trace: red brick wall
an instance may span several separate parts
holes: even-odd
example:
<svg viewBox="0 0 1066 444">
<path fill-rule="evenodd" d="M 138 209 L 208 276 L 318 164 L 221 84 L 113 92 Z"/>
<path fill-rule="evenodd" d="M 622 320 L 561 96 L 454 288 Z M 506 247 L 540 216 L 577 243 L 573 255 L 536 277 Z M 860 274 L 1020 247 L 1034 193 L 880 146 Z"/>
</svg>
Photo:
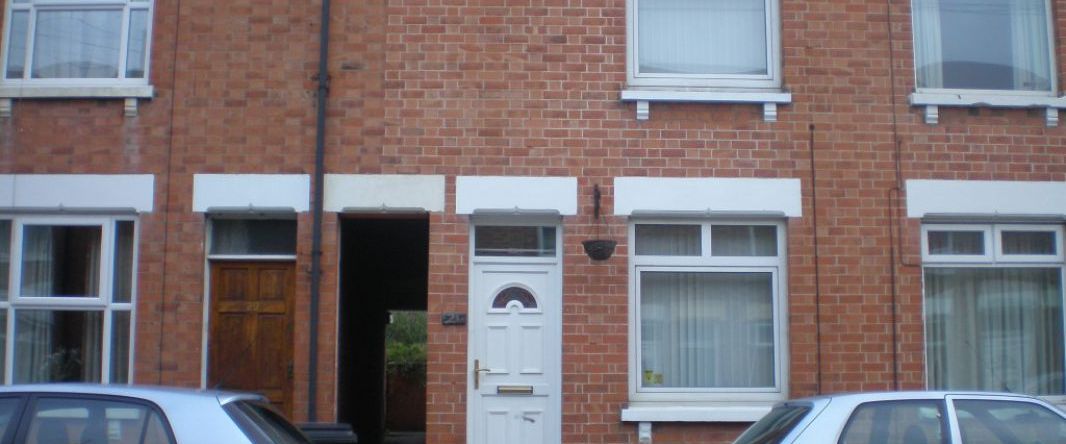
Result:
<svg viewBox="0 0 1066 444">
<path fill-rule="evenodd" d="M 155 383 L 162 367 L 177 365 L 173 358 L 168 364 L 160 363 L 160 337 L 187 338 L 188 334 L 174 325 L 174 315 L 168 313 L 168 331 L 161 332 L 163 305 L 163 278 L 168 270 L 164 262 L 164 251 L 166 218 L 163 212 L 166 190 L 166 175 L 172 119 L 173 85 L 172 68 L 175 18 L 173 0 L 158 0 L 151 65 L 152 81 L 157 93 L 153 100 L 140 102 L 138 118 L 124 118 L 122 100 L 15 100 L 12 118 L 0 119 L 0 171 L 7 173 L 88 173 L 106 174 L 149 173 L 156 177 L 156 211 L 140 218 L 138 279 L 136 359 L 134 377 L 138 382 Z M 168 294 L 167 311 L 173 306 L 174 296 Z M 198 316 L 190 321 L 199 326 Z"/>
<path fill-rule="evenodd" d="M 448 210 L 430 217 L 428 442 L 465 443 L 466 330 L 440 325 L 440 313 L 467 310 L 468 219 L 453 215 L 455 175 L 577 176 L 580 215 L 564 218 L 563 435 L 566 443 L 636 443 L 635 426 L 619 423 L 619 411 L 627 400 L 627 269 L 626 220 L 612 216 L 599 223 L 591 218 L 591 189 L 597 183 L 604 192 L 606 214 L 612 213 L 614 176 L 800 178 L 803 192 L 803 217 L 788 221 L 790 395 L 924 386 L 919 223 L 903 218 L 906 196 L 897 179 L 1066 180 L 1066 126 L 1045 128 L 1043 110 L 940 109 L 940 125 L 928 126 L 906 97 L 914 87 L 909 1 L 781 0 L 784 84 L 793 94 L 793 103 L 780 108 L 778 122 L 766 123 L 755 105 L 651 104 L 651 120 L 636 121 L 634 105 L 618 101 L 625 79 L 625 0 L 532 0 L 518 3 L 495 0 L 370 0 L 332 2 L 327 170 L 332 173 L 441 174 L 448 176 Z M 141 217 L 136 382 L 199 385 L 203 303 L 204 217 L 190 212 L 193 173 L 312 173 L 319 3 L 272 0 L 156 0 L 151 73 L 158 97 L 141 103 L 138 118 L 123 118 L 121 100 L 16 101 L 13 118 L 0 120 L 0 171 L 7 173 L 150 173 L 156 176 L 156 211 Z M 323 420 L 334 414 L 338 229 L 337 216 L 327 214 L 325 228 L 317 406 Z M 295 418 L 306 418 L 308 313 L 311 217 L 299 217 Z M 737 425 L 655 425 L 655 442 L 727 442 L 742 428 Z M 594 264 L 583 253 L 579 242 L 605 231 L 621 242 L 614 258 Z M 1066 72 L 1066 0 L 1055 0 L 1058 73 Z M 898 344 L 893 345 L 893 299 L 896 303 Z M 817 181 L 811 184 L 811 137 Z"/>
</svg>

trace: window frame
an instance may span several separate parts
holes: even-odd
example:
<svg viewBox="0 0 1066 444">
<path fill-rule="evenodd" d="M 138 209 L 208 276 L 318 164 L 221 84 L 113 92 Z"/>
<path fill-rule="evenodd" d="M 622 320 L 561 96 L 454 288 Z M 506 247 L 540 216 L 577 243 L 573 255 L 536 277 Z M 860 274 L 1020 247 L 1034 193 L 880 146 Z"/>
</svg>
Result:
<svg viewBox="0 0 1066 444">
<path fill-rule="evenodd" d="M 930 268 L 989 268 L 1059 268 L 1061 284 L 1060 296 L 1063 324 L 1066 325 L 1066 263 L 1063 256 L 1064 228 L 1063 224 L 1035 223 L 1028 224 L 1018 223 L 1001 223 L 945 224 L 930 222 L 923 222 L 921 231 L 922 235 L 921 244 L 922 261 L 921 265 L 922 281 L 922 313 L 924 376 L 924 383 L 927 390 L 931 385 L 931 373 L 929 369 L 928 310 L 926 300 L 926 270 Z M 930 228 L 946 228 L 953 229 L 963 229 L 967 231 L 984 230 L 986 242 L 993 242 L 985 245 L 986 255 L 977 260 L 974 256 L 930 255 L 928 251 L 928 241 L 927 234 Z M 1002 255 L 1002 242 L 1000 237 L 1003 231 L 1051 231 L 1056 233 L 1056 255 Z M 1057 404 L 1066 404 L 1066 394 L 1060 395 L 1039 395 L 1039 398 Z M 1063 377 L 1066 378 L 1066 354 L 1063 355 Z M 1059 339 L 1066 345 L 1066 329 Z M 1032 396 L 1023 393 L 1017 395 Z M 946 231 L 935 229 L 931 231 Z"/>
<path fill-rule="evenodd" d="M 18 3 L 8 0 L 5 5 L 2 38 L 0 42 L 0 87 L 39 89 L 59 88 L 66 92 L 70 92 L 72 87 L 76 89 L 147 87 L 150 85 L 151 53 L 155 0 L 27 0 L 23 3 Z M 119 58 L 117 68 L 118 78 L 60 78 L 36 79 L 32 77 L 36 18 L 38 11 L 86 10 L 122 10 L 120 34 Z M 127 78 L 126 74 L 128 60 L 129 24 L 132 10 L 146 10 L 147 14 L 144 60 L 144 75 L 140 78 Z M 24 72 L 22 78 L 7 78 L 8 56 L 12 17 L 14 11 L 24 11 L 29 14 L 26 34 L 26 52 Z M 141 96 L 146 93 L 131 90 L 129 96 Z M 103 96 L 107 94 L 87 94 L 91 96 Z M 79 94 L 60 94 L 75 96 Z"/>
<path fill-rule="evenodd" d="M 1059 225 L 1052 226 L 1042 225 L 1008 224 L 995 224 L 993 227 L 993 237 L 995 241 L 995 245 L 994 252 L 997 262 L 1037 262 L 1041 263 L 1056 262 L 1062 262 L 1064 258 L 1063 253 L 1063 226 Z M 1005 232 L 1052 232 L 1055 236 L 1055 254 L 1051 255 L 1021 254 L 1007 254 L 1003 253 L 1002 233 Z"/>
<path fill-rule="evenodd" d="M 476 215 L 472 217 L 467 231 L 468 251 L 470 263 L 487 264 L 507 264 L 511 263 L 524 264 L 551 264 L 558 263 L 566 253 L 563 242 L 566 232 L 558 217 L 549 215 L 534 215 L 518 218 L 507 215 L 492 215 Z M 482 226 L 544 227 L 551 227 L 555 229 L 555 254 L 551 256 L 488 256 L 475 254 L 475 248 L 476 228 Z"/>
<path fill-rule="evenodd" d="M 628 384 L 629 400 L 633 403 L 661 404 L 694 403 L 705 405 L 723 402 L 744 401 L 772 403 L 787 399 L 789 383 L 789 355 L 787 305 L 787 245 L 785 221 L 758 219 L 754 220 L 725 218 L 712 220 L 692 219 L 631 218 L 627 227 L 629 244 L 634 247 L 636 226 L 645 224 L 686 225 L 701 225 L 701 256 L 689 256 L 635 255 L 635 248 L 630 250 L 628 269 L 629 277 L 629 324 L 628 345 L 629 359 Z M 720 273 L 739 272 L 771 273 L 772 291 L 774 387 L 742 388 L 658 388 L 650 390 L 642 387 L 640 303 L 640 273 L 646 271 L 716 272 Z M 711 256 L 711 228 L 715 225 L 760 225 L 776 227 L 777 256 Z"/>
<path fill-rule="evenodd" d="M 205 224 L 205 255 L 206 259 L 205 274 L 210 267 L 209 262 L 213 260 L 238 260 L 279 261 L 296 261 L 299 248 L 299 221 L 290 213 L 269 213 L 261 215 L 251 216 L 240 214 L 217 213 L 209 215 Z M 220 220 L 231 221 L 274 221 L 279 220 L 294 221 L 293 234 L 296 249 L 290 254 L 276 253 L 251 253 L 227 254 L 213 253 L 216 234 L 216 227 L 215 223 Z"/>
<path fill-rule="evenodd" d="M 3 383 L 10 384 L 14 382 L 17 314 L 22 310 L 100 312 L 102 319 L 100 345 L 100 380 L 87 382 L 111 383 L 111 351 L 113 339 L 113 319 L 116 312 L 129 312 L 129 330 L 127 373 L 127 381 L 123 384 L 132 384 L 134 380 L 137 312 L 136 308 L 138 273 L 140 226 L 136 216 L 53 216 L 32 215 L 22 216 L 0 215 L 0 220 L 10 221 L 9 266 L 8 299 L 0 299 L 0 309 L 6 313 L 6 337 L 4 351 Z M 101 236 L 98 296 L 94 298 L 84 297 L 21 297 L 23 231 L 28 226 L 98 226 L 101 230 Z M 114 267 L 117 257 L 114 250 L 116 226 L 120 222 L 133 222 L 131 271 L 131 293 L 129 302 L 113 302 Z"/>
<path fill-rule="evenodd" d="M 638 0 L 626 0 L 626 62 L 627 86 L 639 88 L 645 87 L 660 88 L 668 90 L 750 89 L 754 92 L 775 91 L 780 90 L 782 83 L 782 62 L 781 39 L 780 0 L 763 0 L 766 9 L 765 20 L 766 43 L 767 51 L 765 55 L 767 70 L 766 75 L 712 74 L 643 74 L 639 72 L 638 33 Z"/>
<path fill-rule="evenodd" d="M 1056 26 L 1054 12 L 1050 0 L 1044 0 L 1047 33 L 1046 37 L 1048 46 L 1049 68 L 1050 90 L 1044 91 L 1036 91 L 1009 89 L 971 89 L 949 88 L 927 88 L 919 87 L 918 68 L 918 50 L 919 46 L 915 22 L 917 9 L 914 4 L 915 0 L 911 0 L 910 4 L 913 47 L 911 52 L 914 67 L 912 73 L 916 95 L 943 95 L 965 97 L 1057 97 L 1059 92 L 1058 81 L 1058 70 L 1056 56 L 1056 47 L 1055 34 Z"/>
<path fill-rule="evenodd" d="M 992 232 L 985 225 L 963 224 L 923 224 L 921 230 L 921 247 L 923 264 L 930 261 L 960 263 L 980 263 L 993 260 L 995 247 L 998 243 L 994 241 Z M 928 240 L 930 231 L 938 232 L 943 231 L 952 232 L 950 231 L 983 232 L 984 254 L 978 255 L 966 255 L 932 254 L 929 250 L 929 242 Z"/>
</svg>

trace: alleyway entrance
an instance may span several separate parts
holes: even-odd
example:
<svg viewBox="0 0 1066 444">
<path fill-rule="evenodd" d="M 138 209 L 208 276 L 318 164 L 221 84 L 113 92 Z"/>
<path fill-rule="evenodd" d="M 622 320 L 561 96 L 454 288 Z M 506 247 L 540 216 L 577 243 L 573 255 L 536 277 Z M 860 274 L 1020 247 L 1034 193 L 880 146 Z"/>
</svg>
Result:
<svg viewBox="0 0 1066 444">
<path fill-rule="evenodd" d="M 429 221 L 426 215 L 387 216 L 373 215 L 344 218 L 341 223 L 341 259 L 338 354 L 338 421 L 351 423 L 361 443 L 379 444 L 400 437 L 404 443 L 425 435 L 425 369 L 424 314 L 427 308 L 427 292 Z M 394 327 L 389 333 L 391 345 L 386 349 L 387 329 L 391 322 Z M 413 327 L 422 327 L 422 335 L 410 332 Z M 393 409 L 402 409 L 401 414 L 388 414 Z"/>
</svg>

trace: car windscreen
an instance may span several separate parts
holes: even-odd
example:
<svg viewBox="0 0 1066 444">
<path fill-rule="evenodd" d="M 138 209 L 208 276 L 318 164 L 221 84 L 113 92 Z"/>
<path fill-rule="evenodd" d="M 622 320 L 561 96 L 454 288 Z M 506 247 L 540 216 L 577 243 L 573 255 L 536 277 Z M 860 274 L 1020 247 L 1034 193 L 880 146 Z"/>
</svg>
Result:
<svg viewBox="0 0 1066 444">
<path fill-rule="evenodd" d="M 240 400 L 228 403 L 224 407 L 227 412 L 234 420 L 249 439 L 256 444 L 310 444 L 309 440 L 300 431 L 281 415 L 264 403 L 255 401 Z"/>
<path fill-rule="evenodd" d="M 733 444 L 777 444 L 796 427 L 811 410 L 811 406 L 799 405 L 785 405 L 776 407 L 760 420 L 754 424 L 736 440 Z"/>
</svg>

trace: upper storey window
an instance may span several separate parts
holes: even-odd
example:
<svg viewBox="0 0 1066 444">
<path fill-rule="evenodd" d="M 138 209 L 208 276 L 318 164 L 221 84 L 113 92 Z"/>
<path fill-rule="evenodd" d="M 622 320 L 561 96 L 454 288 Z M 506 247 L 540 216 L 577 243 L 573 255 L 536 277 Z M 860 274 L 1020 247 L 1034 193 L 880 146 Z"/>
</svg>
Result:
<svg viewBox="0 0 1066 444">
<path fill-rule="evenodd" d="M 777 22 L 777 0 L 629 0 L 629 83 L 634 86 L 677 87 L 774 88 L 780 86 L 778 63 Z"/>
<path fill-rule="evenodd" d="M 3 56 L 3 84 L 7 86 L 36 87 L 114 87 L 147 85 L 149 48 L 152 6 L 152 0 L 8 0 L 5 13 Z"/>
<path fill-rule="evenodd" d="M 1016 94 L 1038 92 L 1046 95 L 1054 91 L 1053 78 L 1052 36 L 1049 30 L 1050 5 L 1047 0 L 913 0 L 913 14 L 915 41 L 915 63 L 918 90 L 964 90 L 1009 91 Z"/>
<path fill-rule="evenodd" d="M 940 106 L 959 107 L 1046 108 L 1046 126 L 1059 126 L 1059 109 L 1066 109 L 1066 97 L 1057 96 L 1050 0 L 912 0 L 912 10 L 915 56 L 916 90 L 910 97 L 911 105 L 926 106 L 925 123 L 938 124 Z"/>
</svg>

